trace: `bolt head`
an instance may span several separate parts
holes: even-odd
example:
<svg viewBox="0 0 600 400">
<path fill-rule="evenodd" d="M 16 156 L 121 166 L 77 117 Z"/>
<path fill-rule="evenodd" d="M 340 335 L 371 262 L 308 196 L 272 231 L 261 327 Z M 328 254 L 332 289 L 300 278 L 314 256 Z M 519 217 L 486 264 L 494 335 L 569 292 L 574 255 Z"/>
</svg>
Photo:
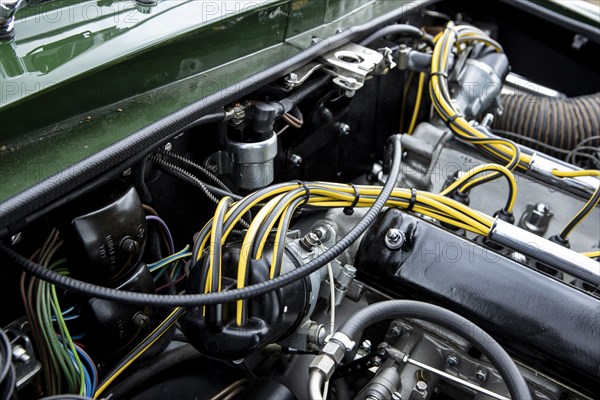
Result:
<svg viewBox="0 0 600 400">
<path fill-rule="evenodd" d="M 370 350 L 372 344 L 370 340 L 364 340 L 361 345 L 362 348 L 366 350 Z"/>
<path fill-rule="evenodd" d="M 293 72 L 288 75 L 288 80 L 293 82 L 297 82 L 299 77 L 297 73 L 293 73 Z"/>
<path fill-rule="evenodd" d="M 169 152 L 172 150 L 173 146 L 171 142 L 169 142 L 164 145 L 164 151 Z"/>
<path fill-rule="evenodd" d="M 402 398 L 401 393 L 399 392 L 394 392 L 392 395 L 392 400 L 401 400 Z"/>
<path fill-rule="evenodd" d="M 339 134 L 342 136 L 344 136 L 349 135 L 351 131 L 351 127 L 347 124 L 343 123 L 340 123 L 338 127 Z"/>
<path fill-rule="evenodd" d="M 424 381 L 418 381 L 415 386 L 418 391 L 423 392 L 426 390 L 427 390 L 427 383 Z"/>
<path fill-rule="evenodd" d="M 453 354 L 452 354 L 448 356 L 446 360 L 447 365 L 452 367 L 455 366 L 459 365 L 460 361 L 460 359 L 457 355 Z"/>
<path fill-rule="evenodd" d="M 12 356 L 15 361 L 26 363 L 30 361 L 31 357 L 23 347 L 19 345 L 16 345 L 12 350 Z"/>
<path fill-rule="evenodd" d="M 385 239 L 386 246 L 391 250 L 395 250 L 400 248 L 404 245 L 405 241 L 405 236 L 400 230 L 395 228 L 392 228 L 387 231 Z"/>
<path fill-rule="evenodd" d="M 289 159 L 290 165 L 293 167 L 299 167 L 302 165 L 303 161 L 302 157 L 296 154 L 292 154 Z"/>
<path fill-rule="evenodd" d="M 480 382 L 484 382 L 486 381 L 488 376 L 487 371 L 486 371 L 483 369 L 478 369 L 475 374 L 476 379 L 480 381 Z"/>
<path fill-rule="evenodd" d="M 12 235 L 10 240 L 12 245 L 15 245 L 21 242 L 23 236 L 21 232 L 19 232 L 14 235 Z"/>
<path fill-rule="evenodd" d="M 393 326 L 390 331 L 391 335 L 395 337 L 399 337 L 401 335 L 402 331 L 400 327 L 396 326 Z"/>
</svg>

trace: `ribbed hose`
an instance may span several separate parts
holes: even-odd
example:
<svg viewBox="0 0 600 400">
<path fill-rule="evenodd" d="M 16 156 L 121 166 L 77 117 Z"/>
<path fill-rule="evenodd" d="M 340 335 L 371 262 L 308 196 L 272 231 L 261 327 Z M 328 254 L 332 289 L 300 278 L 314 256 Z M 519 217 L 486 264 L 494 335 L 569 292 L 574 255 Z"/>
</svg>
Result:
<svg viewBox="0 0 600 400">
<path fill-rule="evenodd" d="M 582 141 L 600 133 L 600 93 L 588 95 L 564 99 L 538 97 L 526 94 L 512 94 L 503 96 L 504 112 L 493 124 L 494 128 L 516 133 L 555 147 L 566 150 L 572 150 Z M 515 139 L 515 141 L 534 149 L 550 153 L 554 156 L 560 156 L 531 142 Z"/>
<path fill-rule="evenodd" d="M 400 318 L 414 318 L 436 324 L 448 329 L 466 339 L 480 350 L 498 370 L 509 390 L 512 399 L 525 400 L 532 399 L 528 386 L 515 364 L 510 357 L 500 345 L 484 331 L 476 325 L 461 316 L 443 308 L 429 304 L 420 302 L 403 300 L 391 300 L 373 304 L 364 308 L 353 315 L 342 325 L 338 331 L 343 333 L 352 339 L 356 338 L 364 329 L 378 322 Z"/>
<path fill-rule="evenodd" d="M 204 294 L 164 295 L 130 292 L 99 286 L 64 276 L 24 257 L 5 245 L 0 243 L 0 252 L 33 276 L 80 295 L 129 304 L 168 307 L 191 307 L 200 305 L 221 304 L 257 297 L 290 284 L 311 274 L 333 260 L 354 243 L 368 228 L 379 214 L 388 200 L 396 184 L 400 171 L 402 152 L 399 136 L 395 135 L 389 139 L 392 148 L 391 153 L 392 160 L 388 177 L 379 195 L 373 205 L 357 225 L 352 228 L 340 241 L 317 257 L 304 265 L 277 278 L 242 288 L 228 291 Z"/>
</svg>

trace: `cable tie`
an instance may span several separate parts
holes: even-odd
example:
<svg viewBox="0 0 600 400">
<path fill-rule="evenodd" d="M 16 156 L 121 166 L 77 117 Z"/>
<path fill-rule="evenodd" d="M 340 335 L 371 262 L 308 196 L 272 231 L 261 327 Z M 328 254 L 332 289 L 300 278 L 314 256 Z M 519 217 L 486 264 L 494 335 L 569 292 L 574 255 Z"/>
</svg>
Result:
<svg viewBox="0 0 600 400">
<path fill-rule="evenodd" d="M 303 206 L 304 206 L 309 203 L 310 197 L 310 190 L 308 186 L 304 181 L 296 180 L 295 182 L 304 187 L 305 191 L 305 200 L 303 204 L 299 207 L 298 211 L 300 212 Z"/>
<path fill-rule="evenodd" d="M 455 115 L 449 118 L 448 118 L 451 123 L 455 123 L 455 121 L 459 118 L 463 118 L 463 115 L 459 114 L 455 114 Z"/>
<path fill-rule="evenodd" d="M 408 206 L 406 209 L 406 211 L 412 211 L 417 201 L 417 191 L 415 188 L 411 188 L 411 198 Z"/>
<path fill-rule="evenodd" d="M 358 203 L 360 199 L 360 193 L 358 188 L 354 184 L 350 183 L 350 184 L 354 190 L 355 194 L 355 198 L 353 202 L 350 207 L 345 207 L 343 211 L 345 215 L 346 215 L 350 216 L 354 214 L 354 209 Z"/>
<path fill-rule="evenodd" d="M 448 73 L 443 71 L 438 71 L 436 72 L 432 72 L 431 71 L 430 76 L 441 76 L 447 79 L 448 79 Z"/>
</svg>

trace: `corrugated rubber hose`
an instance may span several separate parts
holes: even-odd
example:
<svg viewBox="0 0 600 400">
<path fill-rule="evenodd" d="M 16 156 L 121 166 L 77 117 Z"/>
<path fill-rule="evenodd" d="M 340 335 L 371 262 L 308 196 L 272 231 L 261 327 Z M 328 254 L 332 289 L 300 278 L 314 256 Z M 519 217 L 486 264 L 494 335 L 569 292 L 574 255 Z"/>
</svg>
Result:
<svg viewBox="0 0 600 400">
<path fill-rule="evenodd" d="M 504 111 L 503 115 L 496 120 L 492 126 L 496 129 L 517 133 L 543 143 L 565 150 L 573 150 L 580 142 L 600 133 L 600 93 L 577 97 L 563 99 L 559 98 L 539 97 L 527 94 L 518 94 L 503 95 Z M 513 138 L 518 142 L 537 150 L 543 151 L 546 150 L 530 142 Z"/>
</svg>

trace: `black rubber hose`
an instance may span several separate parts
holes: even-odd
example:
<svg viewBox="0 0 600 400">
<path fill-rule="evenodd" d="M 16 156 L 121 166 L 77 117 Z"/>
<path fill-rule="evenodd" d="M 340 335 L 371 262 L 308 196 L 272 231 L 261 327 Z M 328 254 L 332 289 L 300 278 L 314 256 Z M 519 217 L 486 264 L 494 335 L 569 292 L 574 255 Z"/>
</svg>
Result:
<svg viewBox="0 0 600 400">
<path fill-rule="evenodd" d="M 363 46 L 367 46 L 376 40 L 389 35 L 396 34 L 409 36 L 424 40 L 431 48 L 435 47 L 432 37 L 420 29 L 412 25 L 404 24 L 396 24 L 387 26 L 375 32 L 364 39 L 359 44 Z"/>
<path fill-rule="evenodd" d="M 401 142 L 398 136 L 394 135 L 388 140 L 388 146 L 392 146 L 392 151 L 386 153 L 391 155 L 392 160 L 387 180 L 373 205 L 357 225 L 352 228 L 340 241 L 317 257 L 306 264 L 275 279 L 259 283 L 243 288 L 220 292 L 204 294 L 162 295 L 122 291 L 110 288 L 99 286 L 64 276 L 29 260 L 5 245 L 0 243 L 0 252 L 33 276 L 80 295 L 129 304 L 168 307 L 180 306 L 185 307 L 214 304 L 222 304 L 256 297 L 280 288 L 305 277 L 318 270 L 341 254 L 357 240 L 369 227 L 380 213 L 390 196 L 396 184 L 400 172 L 402 152 Z"/>
<path fill-rule="evenodd" d="M 480 350 L 497 369 L 507 386 L 512 398 L 522 400 L 531 400 L 532 396 L 526 383 L 512 359 L 500 345 L 481 328 L 461 316 L 441 307 L 422 302 L 403 300 L 393 300 L 380 302 L 367 306 L 351 316 L 337 331 L 343 333 L 353 340 L 366 328 L 378 322 L 400 318 L 413 318 L 433 323 L 444 327 L 468 340 Z"/>
<path fill-rule="evenodd" d="M 306 82 L 297 90 L 293 93 L 286 98 L 295 105 L 297 105 L 309 95 L 322 86 L 331 81 L 331 76 L 327 75 L 316 79 L 310 82 Z"/>
<path fill-rule="evenodd" d="M 124 139 L 71 166 L 67 175 L 64 170 L 32 187 L 25 190 L 5 201 L 0 208 L 0 228 L 4 228 L 21 220 L 45 206 L 79 187 L 88 184 L 90 180 L 118 166 L 123 167 L 132 165 L 177 134 L 203 120 L 206 114 L 217 111 L 221 107 L 247 95 L 307 63 L 324 53 L 334 49 L 374 30 L 383 25 L 388 24 L 416 9 L 429 6 L 440 0 L 428 0 L 426 1 L 409 3 L 371 20 L 364 24 L 355 26 L 322 40 L 297 54 L 272 67 L 263 70 L 235 84 L 202 99 L 128 136 Z M 115 176 L 120 172 L 114 169 Z"/>
</svg>

